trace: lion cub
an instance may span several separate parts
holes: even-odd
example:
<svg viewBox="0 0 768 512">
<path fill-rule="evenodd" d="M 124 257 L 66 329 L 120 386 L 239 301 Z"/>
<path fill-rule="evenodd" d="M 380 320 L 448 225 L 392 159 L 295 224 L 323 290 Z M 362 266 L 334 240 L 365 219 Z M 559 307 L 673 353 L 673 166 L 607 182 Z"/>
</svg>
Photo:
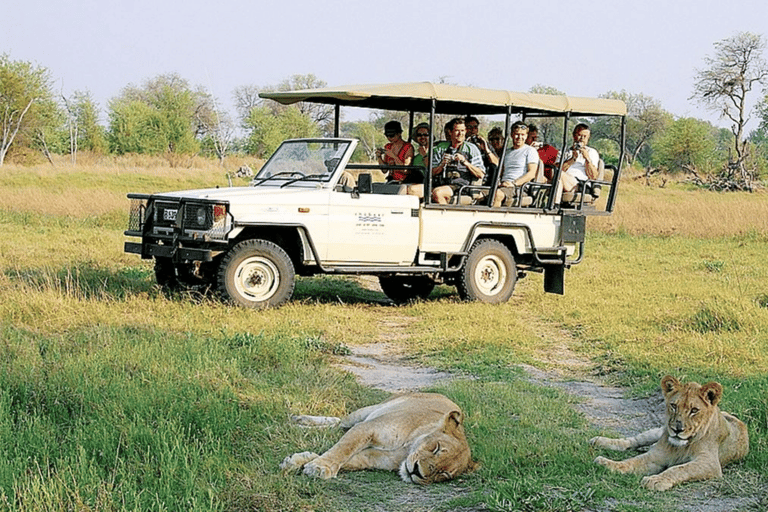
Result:
<svg viewBox="0 0 768 512">
<path fill-rule="evenodd" d="M 665 426 L 646 431 L 634 437 L 618 439 L 595 437 L 589 441 L 594 446 L 615 450 L 625 450 L 653 444 L 647 452 L 623 461 L 615 461 L 599 456 L 593 461 L 617 472 L 650 475 L 643 478 L 641 483 L 646 488 L 660 491 L 667 490 L 682 482 L 722 477 L 722 466 L 745 457 L 749 450 L 748 433 L 744 423 L 730 414 L 720 411 L 717 405 L 722 395 L 723 388 L 718 382 L 711 382 L 703 385 L 693 382 L 682 384 L 672 376 L 665 376 L 661 381 L 661 388 L 666 401 L 667 422 Z"/>
</svg>

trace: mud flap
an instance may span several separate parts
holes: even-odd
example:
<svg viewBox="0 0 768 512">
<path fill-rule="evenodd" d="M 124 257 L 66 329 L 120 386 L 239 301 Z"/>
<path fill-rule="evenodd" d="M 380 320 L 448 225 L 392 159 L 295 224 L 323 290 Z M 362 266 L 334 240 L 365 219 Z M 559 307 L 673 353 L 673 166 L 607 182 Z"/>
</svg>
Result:
<svg viewBox="0 0 768 512">
<path fill-rule="evenodd" d="M 563 295 L 564 293 L 564 281 L 565 265 L 546 265 L 544 268 L 544 291 L 548 293 L 553 293 Z"/>
</svg>

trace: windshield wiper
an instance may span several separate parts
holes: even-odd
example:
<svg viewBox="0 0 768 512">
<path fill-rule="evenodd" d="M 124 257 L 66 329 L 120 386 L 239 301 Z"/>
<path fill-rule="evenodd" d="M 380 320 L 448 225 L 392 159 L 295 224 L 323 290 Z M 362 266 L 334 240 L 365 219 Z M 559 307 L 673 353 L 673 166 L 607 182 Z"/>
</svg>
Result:
<svg viewBox="0 0 768 512">
<path fill-rule="evenodd" d="M 301 181 L 323 181 L 324 177 L 329 175 L 326 173 L 320 173 L 316 174 L 312 174 L 303 176 L 298 178 L 292 179 L 280 186 L 280 188 L 284 188 L 288 185 Z"/>
</svg>

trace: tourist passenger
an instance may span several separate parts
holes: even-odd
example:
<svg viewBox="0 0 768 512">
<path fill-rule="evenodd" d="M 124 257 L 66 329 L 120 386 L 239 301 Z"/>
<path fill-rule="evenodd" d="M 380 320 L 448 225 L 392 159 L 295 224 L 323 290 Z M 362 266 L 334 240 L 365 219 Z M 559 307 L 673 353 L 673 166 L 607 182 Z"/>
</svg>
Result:
<svg viewBox="0 0 768 512">
<path fill-rule="evenodd" d="M 503 134 L 503 130 L 499 127 L 495 127 L 489 131 L 488 136 L 488 140 L 489 144 L 499 158 L 501 158 L 503 151 L 504 138 Z"/>
<path fill-rule="evenodd" d="M 549 182 L 552 178 L 554 169 L 557 165 L 557 161 L 559 153 L 557 149 L 549 144 L 538 142 L 538 130 L 537 126 L 533 124 L 529 124 L 528 136 L 525 143 L 537 149 L 538 155 L 544 166 L 544 175 Z"/>
<path fill-rule="evenodd" d="M 402 129 L 401 124 L 397 121 L 388 121 L 384 127 L 384 133 L 389 142 L 382 148 L 376 150 L 377 155 L 380 165 L 399 166 L 410 166 L 414 155 L 413 146 L 408 142 L 402 139 Z M 390 169 L 387 174 L 387 179 L 404 183 L 410 182 L 411 172 L 406 169 Z"/>
<path fill-rule="evenodd" d="M 493 206 L 498 208 L 503 202 L 510 205 L 515 197 L 516 188 L 534 179 L 538 168 L 539 158 L 537 151 L 525 143 L 528 133 L 528 126 L 521 121 L 513 123 L 510 132 L 512 147 L 506 151 L 503 166 L 500 186 L 494 197 Z"/>
<path fill-rule="evenodd" d="M 417 147 L 414 152 L 414 156 L 411 164 L 415 166 L 420 166 L 426 169 L 428 166 L 427 157 L 429 149 L 430 128 L 428 123 L 420 123 L 415 127 L 413 140 L 417 143 Z"/>
<path fill-rule="evenodd" d="M 474 116 L 465 116 L 466 133 L 466 140 L 476 145 L 480 150 L 483 158 L 483 162 L 487 170 L 492 166 L 497 166 L 499 161 L 499 157 L 494 151 L 492 147 L 479 133 L 479 119 Z"/>
<path fill-rule="evenodd" d="M 440 204 L 448 204 L 453 194 L 462 186 L 473 184 L 481 181 L 485 174 L 485 169 L 481 153 L 477 146 L 466 141 L 466 130 L 465 121 L 461 118 L 455 118 L 450 123 L 450 145 L 444 149 L 439 145 L 434 149 L 432 159 L 433 175 L 442 177 L 440 185 L 435 187 L 432 194 L 433 200 Z"/>
<path fill-rule="evenodd" d="M 563 161 L 561 172 L 561 181 L 564 191 L 571 192 L 575 190 L 580 182 L 597 179 L 598 177 L 599 153 L 593 148 L 587 146 L 591 133 L 589 125 L 582 123 L 576 125 L 573 132 L 573 145 L 569 148 L 564 149 L 565 155 L 569 157 Z"/>
</svg>

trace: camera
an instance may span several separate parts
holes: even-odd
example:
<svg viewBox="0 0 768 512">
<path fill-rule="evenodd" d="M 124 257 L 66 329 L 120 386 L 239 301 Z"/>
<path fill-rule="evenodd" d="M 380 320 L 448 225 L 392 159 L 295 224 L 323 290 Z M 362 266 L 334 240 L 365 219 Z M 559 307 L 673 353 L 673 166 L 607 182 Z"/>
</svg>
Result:
<svg viewBox="0 0 768 512">
<path fill-rule="evenodd" d="M 583 148 L 583 144 L 580 142 L 575 142 L 572 149 L 577 150 L 577 151 L 582 149 Z"/>
</svg>

